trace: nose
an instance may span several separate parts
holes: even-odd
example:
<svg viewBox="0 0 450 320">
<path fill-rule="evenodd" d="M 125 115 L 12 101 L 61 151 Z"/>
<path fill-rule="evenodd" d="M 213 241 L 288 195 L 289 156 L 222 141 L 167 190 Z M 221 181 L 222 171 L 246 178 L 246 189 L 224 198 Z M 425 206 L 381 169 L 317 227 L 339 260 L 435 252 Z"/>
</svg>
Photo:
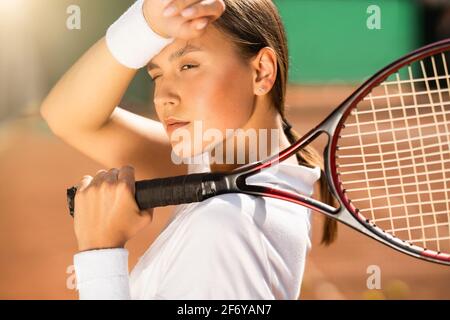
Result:
<svg viewBox="0 0 450 320">
<path fill-rule="evenodd" d="M 179 104 L 180 100 L 179 95 L 173 90 L 174 86 L 170 85 L 166 82 L 164 85 L 161 81 L 159 88 L 155 88 L 154 97 L 154 105 L 157 106 L 163 107 L 168 106 L 176 106 Z"/>
</svg>

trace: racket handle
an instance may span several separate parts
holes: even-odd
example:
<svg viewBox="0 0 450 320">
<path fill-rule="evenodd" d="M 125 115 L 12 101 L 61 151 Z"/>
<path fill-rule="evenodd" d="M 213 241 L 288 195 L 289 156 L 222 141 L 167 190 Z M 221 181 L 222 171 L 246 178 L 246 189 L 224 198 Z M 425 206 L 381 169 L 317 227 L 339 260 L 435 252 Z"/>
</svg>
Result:
<svg viewBox="0 0 450 320">
<path fill-rule="evenodd" d="M 140 210 L 145 210 L 151 208 L 182 204 L 188 203 L 199 202 L 219 194 L 224 193 L 227 188 L 228 184 L 224 175 L 219 173 L 200 173 L 173 177 L 139 181 L 135 182 L 135 196 L 136 202 Z M 67 199 L 70 215 L 74 217 L 76 186 L 67 190 Z"/>
</svg>

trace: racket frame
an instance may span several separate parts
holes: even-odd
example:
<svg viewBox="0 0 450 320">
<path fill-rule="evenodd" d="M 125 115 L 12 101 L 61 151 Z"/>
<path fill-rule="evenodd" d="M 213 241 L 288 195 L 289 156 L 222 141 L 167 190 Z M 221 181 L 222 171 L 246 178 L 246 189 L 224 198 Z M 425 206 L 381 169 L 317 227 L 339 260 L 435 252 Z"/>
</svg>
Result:
<svg viewBox="0 0 450 320">
<path fill-rule="evenodd" d="M 341 183 L 336 166 L 336 152 L 340 133 L 348 116 L 357 106 L 373 89 L 381 84 L 390 76 L 405 66 L 441 52 L 445 49 L 450 50 L 450 38 L 424 47 L 410 53 L 387 66 L 374 75 L 363 84 L 324 120 L 317 126 L 306 134 L 298 141 L 278 154 L 271 157 L 261 162 L 253 163 L 236 169 L 234 173 L 224 176 L 230 187 L 229 192 L 238 192 L 256 196 L 270 197 L 288 201 L 299 204 L 337 220 L 358 231 L 382 243 L 403 253 L 428 261 L 446 265 L 450 265 L 450 254 L 441 253 L 436 251 L 420 247 L 391 235 L 372 223 L 357 210 L 340 187 Z M 336 208 L 306 196 L 287 191 L 271 188 L 246 184 L 245 179 L 290 157 L 309 144 L 323 134 L 327 135 L 328 141 L 324 150 L 324 166 L 329 190 L 339 203 L 340 207 Z"/>
</svg>

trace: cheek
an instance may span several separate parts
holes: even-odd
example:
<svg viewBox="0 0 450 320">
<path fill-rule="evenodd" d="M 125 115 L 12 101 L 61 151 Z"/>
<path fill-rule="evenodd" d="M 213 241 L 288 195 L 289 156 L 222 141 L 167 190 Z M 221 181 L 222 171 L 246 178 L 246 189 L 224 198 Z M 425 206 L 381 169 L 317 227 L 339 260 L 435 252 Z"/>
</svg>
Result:
<svg viewBox="0 0 450 320">
<path fill-rule="evenodd" d="M 174 152 L 181 158 L 190 157 L 212 147 L 226 138 L 227 129 L 235 130 L 244 126 L 248 121 L 253 111 L 254 99 L 252 84 L 252 75 L 242 67 L 227 67 L 221 66 L 205 74 L 199 74 L 191 81 L 182 84 L 182 103 L 186 108 L 184 114 L 194 122 L 184 129 L 184 133 L 179 131 L 171 136 L 171 142 Z"/>
<path fill-rule="evenodd" d="M 220 72 L 210 76 L 202 77 L 202 80 L 195 82 L 195 86 L 191 92 L 196 92 L 190 96 L 192 97 L 189 105 L 195 106 L 196 119 L 202 120 L 204 125 L 204 129 L 212 128 L 224 131 L 227 129 L 236 129 L 244 126 L 252 114 L 254 101 L 251 74 L 247 74 L 244 70 L 236 67 L 222 67 Z"/>
<path fill-rule="evenodd" d="M 164 114 L 164 108 L 160 105 L 156 103 L 153 103 L 154 108 L 158 121 L 161 121 L 159 122 L 163 123 L 164 119 L 163 120 Z M 156 90 L 155 93 L 153 95 L 153 99 L 155 99 L 156 95 Z"/>
</svg>

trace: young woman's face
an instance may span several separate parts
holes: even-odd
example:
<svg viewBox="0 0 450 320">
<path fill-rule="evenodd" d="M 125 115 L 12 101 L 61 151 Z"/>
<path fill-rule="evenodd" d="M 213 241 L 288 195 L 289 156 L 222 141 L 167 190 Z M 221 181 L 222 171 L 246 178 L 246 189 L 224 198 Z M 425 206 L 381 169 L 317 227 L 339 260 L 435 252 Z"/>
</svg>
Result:
<svg viewBox="0 0 450 320">
<path fill-rule="evenodd" d="M 182 158 L 189 157 L 199 154 L 210 148 L 212 141 L 217 141 L 217 134 L 221 133 L 222 141 L 226 138 L 227 129 L 233 130 L 244 127 L 252 114 L 255 100 L 253 92 L 253 83 L 251 65 L 239 57 L 231 41 L 214 27 L 210 25 L 203 36 L 189 41 L 176 40 L 151 60 L 148 72 L 155 82 L 154 103 L 159 120 L 163 123 L 172 145 L 174 153 Z M 165 121 L 170 119 L 189 122 L 187 125 L 171 126 Z M 184 54 L 180 54 L 184 48 Z"/>
</svg>

